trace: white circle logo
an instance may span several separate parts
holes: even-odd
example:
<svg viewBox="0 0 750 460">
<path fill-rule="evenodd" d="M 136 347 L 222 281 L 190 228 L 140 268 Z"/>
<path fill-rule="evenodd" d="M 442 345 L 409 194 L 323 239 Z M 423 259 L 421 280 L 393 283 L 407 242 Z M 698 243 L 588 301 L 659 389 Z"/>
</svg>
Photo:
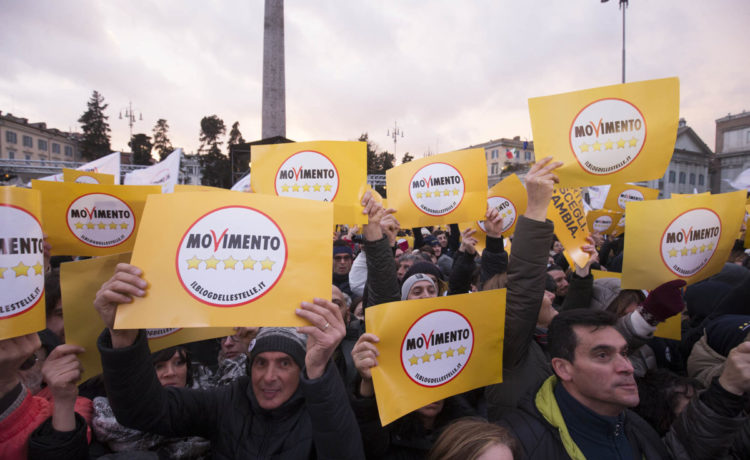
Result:
<svg viewBox="0 0 750 460">
<path fill-rule="evenodd" d="M 472 326 L 464 316 L 454 310 L 435 310 L 420 317 L 408 330 L 401 345 L 401 362 L 404 370 L 411 380 L 422 386 L 435 387 L 443 385 L 454 379 L 466 366 L 473 352 L 474 334 Z"/>
<path fill-rule="evenodd" d="M 627 202 L 632 201 L 644 201 L 645 198 L 642 192 L 636 189 L 627 189 L 620 193 L 617 201 L 618 205 L 621 209 L 625 210 Z"/>
<path fill-rule="evenodd" d="M 95 178 L 91 176 L 83 175 L 76 177 L 75 182 L 78 183 L 95 184 L 99 184 L 99 181 Z"/>
<path fill-rule="evenodd" d="M 698 272 L 707 265 L 717 248 L 722 229 L 720 217 L 713 211 L 705 208 L 697 208 L 685 212 L 672 221 L 662 236 L 661 241 L 661 256 L 664 263 L 672 273 L 683 278 L 692 276 Z"/>
<path fill-rule="evenodd" d="M 146 329 L 146 335 L 148 340 L 156 339 L 165 337 L 177 332 L 183 328 L 163 328 L 161 329 Z"/>
<path fill-rule="evenodd" d="M 134 232 L 136 223 L 134 213 L 127 203 L 112 195 L 100 193 L 92 193 L 80 197 L 73 201 L 67 211 L 67 225 L 73 235 L 87 245 L 102 248 L 114 247 L 121 244 L 129 238 Z"/>
<path fill-rule="evenodd" d="M 409 191 L 412 202 L 424 213 L 431 216 L 444 216 L 456 209 L 460 204 L 464 196 L 465 190 L 465 182 L 459 171 L 451 165 L 444 163 L 432 163 L 418 170 L 410 181 Z"/>
<path fill-rule="evenodd" d="M 44 292 L 44 264 L 43 233 L 39 221 L 31 214 L 25 210 L 8 204 L 0 204 L 0 238 L 0 319 L 16 316 L 32 309 L 40 300 Z"/>
<path fill-rule="evenodd" d="M 515 207 L 511 201 L 501 196 L 493 196 L 488 198 L 488 207 L 497 209 L 503 219 L 503 225 L 501 233 L 505 232 L 512 227 L 516 220 L 517 216 L 517 212 Z M 477 222 L 478 226 L 484 231 L 486 232 L 483 220 Z"/>
<path fill-rule="evenodd" d="M 622 99 L 601 99 L 590 104 L 582 109 L 575 118 L 571 126 L 569 136 L 570 148 L 582 168 L 591 174 L 602 175 L 614 173 L 623 169 L 633 162 L 641 152 L 646 139 L 646 124 L 643 116 L 637 107 Z"/>
<path fill-rule="evenodd" d="M 286 240 L 279 226 L 267 215 L 252 208 L 241 206 L 229 206 L 211 211 L 200 218 L 187 230 L 180 242 L 176 258 L 176 263 L 178 278 L 187 292 L 202 303 L 219 307 L 232 307 L 247 304 L 261 297 L 271 290 L 280 278 L 286 266 L 287 256 Z"/>
<path fill-rule="evenodd" d="M 593 227 L 594 232 L 603 233 L 611 227 L 613 223 L 612 217 L 608 215 L 602 215 L 594 220 L 592 227 Z"/>
<path fill-rule="evenodd" d="M 282 163 L 275 176 L 275 190 L 277 195 L 290 197 L 310 199 L 320 201 L 333 201 L 339 189 L 339 174 L 333 162 L 323 154 L 315 151 L 303 151 L 294 154 Z"/>
</svg>

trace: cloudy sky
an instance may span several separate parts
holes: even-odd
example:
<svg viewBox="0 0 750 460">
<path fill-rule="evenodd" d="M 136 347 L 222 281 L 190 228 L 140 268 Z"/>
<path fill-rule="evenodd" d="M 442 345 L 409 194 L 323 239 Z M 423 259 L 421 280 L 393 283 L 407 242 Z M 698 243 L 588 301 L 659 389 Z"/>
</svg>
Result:
<svg viewBox="0 0 750 460">
<path fill-rule="evenodd" d="M 355 140 L 366 131 L 381 149 L 394 150 L 387 132 L 396 122 L 405 135 L 398 140 L 397 155 L 446 152 L 501 137 L 532 139 L 527 98 L 619 83 L 621 78 L 622 17 L 616 0 L 603 4 L 598 0 L 465 0 L 287 0 L 285 4 L 287 136 L 294 140 Z M 129 125 L 117 115 L 130 103 L 143 117 L 133 130 L 150 134 L 158 118 L 168 119 L 173 144 L 191 152 L 197 151 L 200 118 L 216 113 L 229 126 L 237 120 L 246 140 L 259 140 L 261 128 L 263 1 L 140 0 L 109 2 L 89 0 L 4 1 L 0 43 L 0 110 L 63 130 L 80 130 L 79 119 L 93 90 L 101 92 L 107 102 L 113 149 L 127 149 Z M 750 3 L 746 0 L 632 0 L 626 14 L 627 81 L 678 76 L 681 82 L 681 115 L 713 150 L 716 118 L 750 109 L 746 28 L 750 20 Z"/>
</svg>

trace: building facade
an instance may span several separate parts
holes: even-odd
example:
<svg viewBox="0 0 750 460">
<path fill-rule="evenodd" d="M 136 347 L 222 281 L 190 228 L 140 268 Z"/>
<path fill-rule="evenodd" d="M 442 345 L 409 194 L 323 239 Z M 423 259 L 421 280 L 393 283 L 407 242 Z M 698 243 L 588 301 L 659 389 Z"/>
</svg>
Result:
<svg viewBox="0 0 750 460">
<path fill-rule="evenodd" d="M 728 182 L 735 180 L 740 173 L 750 167 L 750 112 L 743 112 L 735 115 L 729 114 L 725 117 L 716 120 L 715 150 L 716 154 L 711 169 L 711 185 L 714 193 L 722 193 L 736 190 Z"/>
<path fill-rule="evenodd" d="M 199 155 L 195 154 L 183 154 L 181 161 L 180 168 L 179 183 L 187 185 L 201 185 L 202 172 Z"/>
<path fill-rule="evenodd" d="M 44 165 L 48 162 L 76 162 L 81 161 L 79 145 L 80 133 L 66 133 L 54 128 L 48 128 L 45 122 L 29 123 L 27 119 L 14 116 L 10 114 L 3 114 L 0 110 L 0 159 L 40 162 Z"/>
<path fill-rule="evenodd" d="M 521 140 L 518 135 L 512 139 L 501 138 L 484 143 L 470 146 L 469 148 L 484 148 L 487 165 L 488 181 L 488 186 L 491 187 L 509 175 L 515 173 L 522 179 L 535 160 L 533 142 Z"/>
</svg>

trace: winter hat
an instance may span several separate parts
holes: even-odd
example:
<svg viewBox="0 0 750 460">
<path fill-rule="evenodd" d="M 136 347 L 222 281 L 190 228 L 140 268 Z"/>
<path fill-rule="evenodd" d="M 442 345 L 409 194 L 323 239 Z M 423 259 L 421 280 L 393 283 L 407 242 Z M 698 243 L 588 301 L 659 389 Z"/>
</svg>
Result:
<svg viewBox="0 0 750 460">
<path fill-rule="evenodd" d="M 428 276 L 422 273 L 417 273 L 405 279 L 402 288 L 402 295 L 401 299 L 406 300 L 411 289 L 417 282 L 422 281 L 427 281 L 431 283 L 433 287 L 437 290 L 435 284 L 432 279 Z"/>
<path fill-rule="evenodd" d="M 441 270 L 436 265 L 430 262 L 415 262 L 404 275 L 403 279 L 407 279 L 411 276 L 418 273 L 424 273 L 432 275 L 438 279 L 442 281 L 443 277 Z"/>
<path fill-rule="evenodd" d="M 348 254 L 349 256 L 353 256 L 353 251 L 351 247 L 347 245 L 335 245 L 337 246 L 333 246 L 333 256 L 335 256 L 339 254 Z"/>
<path fill-rule="evenodd" d="M 594 281 L 590 307 L 594 309 L 601 310 L 606 310 L 607 308 L 618 295 L 621 290 L 620 278 L 602 278 Z"/>
<path fill-rule="evenodd" d="M 300 368 L 304 368 L 306 351 L 306 335 L 297 332 L 295 328 L 275 327 L 262 327 L 255 339 L 255 344 L 251 352 L 251 363 L 259 353 L 271 351 L 276 351 L 288 354 Z"/>
</svg>

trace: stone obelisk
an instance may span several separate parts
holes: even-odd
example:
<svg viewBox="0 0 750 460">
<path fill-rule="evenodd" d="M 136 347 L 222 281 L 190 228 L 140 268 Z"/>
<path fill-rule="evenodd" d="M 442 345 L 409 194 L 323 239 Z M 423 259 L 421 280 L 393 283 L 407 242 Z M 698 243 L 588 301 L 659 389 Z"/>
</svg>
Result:
<svg viewBox="0 0 750 460">
<path fill-rule="evenodd" d="M 285 116 L 285 77 L 283 0 L 265 0 L 264 27 L 263 72 L 262 115 L 262 139 L 278 136 L 286 137 Z"/>
</svg>

